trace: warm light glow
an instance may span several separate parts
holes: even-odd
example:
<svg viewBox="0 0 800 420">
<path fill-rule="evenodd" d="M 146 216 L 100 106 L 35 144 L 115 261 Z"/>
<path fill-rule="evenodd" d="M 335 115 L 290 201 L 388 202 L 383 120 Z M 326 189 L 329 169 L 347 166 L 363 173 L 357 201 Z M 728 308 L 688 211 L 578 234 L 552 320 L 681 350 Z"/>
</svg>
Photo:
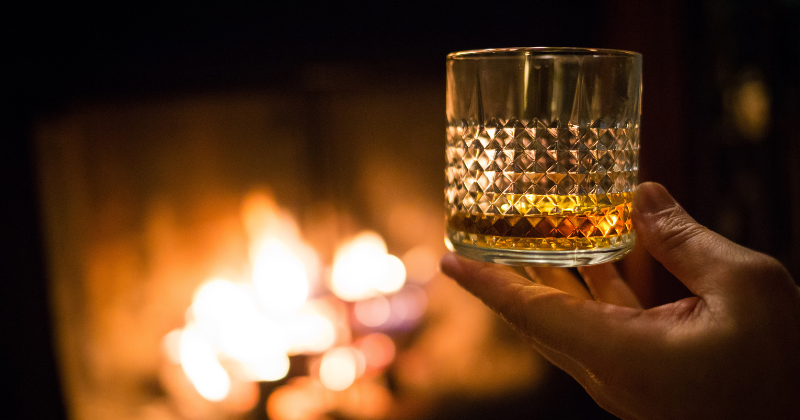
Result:
<svg viewBox="0 0 800 420">
<path fill-rule="evenodd" d="M 766 134 L 770 124 L 770 103 L 771 99 L 768 87 L 762 78 L 757 74 L 753 74 L 733 91 L 733 108 L 734 124 L 738 131 L 746 138 L 753 141 L 758 141 L 763 139 Z"/>
<path fill-rule="evenodd" d="M 248 380 L 263 381 L 275 381 L 283 378 L 288 373 L 289 361 L 287 354 L 288 343 L 284 331 L 280 325 L 259 314 L 238 324 L 230 326 L 219 333 L 220 346 L 225 355 L 237 361 L 242 373 Z"/>
<path fill-rule="evenodd" d="M 194 322 L 214 331 L 221 331 L 245 321 L 258 314 L 258 310 L 252 298 L 242 285 L 223 279 L 213 279 L 201 285 L 195 293 L 190 310 Z"/>
<path fill-rule="evenodd" d="M 383 258 L 383 262 L 384 266 L 381 275 L 375 278 L 374 288 L 380 292 L 388 294 L 395 292 L 400 289 L 404 285 L 406 278 L 406 270 L 401 260 L 393 255 L 386 254 Z"/>
<path fill-rule="evenodd" d="M 412 248 L 402 255 L 402 261 L 407 271 L 407 276 L 410 282 L 425 283 L 432 279 L 437 273 L 438 264 L 441 256 L 430 246 L 421 245 Z"/>
<path fill-rule="evenodd" d="M 278 387 L 270 394 L 267 400 L 266 409 L 269 418 L 276 420 L 305 420 L 317 418 L 329 408 L 332 399 L 327 390 L 317 381 L 308 377 L 299 377 L 293 379 L 289 384 Z"/>
<path fill-rule="evenodd" d="M 200 395 L 204 398 L 211 401 L 221 401 L 229 394 L 231 382 L 227 373 L 217 360 L 213 347 L 199 329 L 192 325 L 187 325 L 181 336 L 180 349 L 180 356 L 181 364 L 185 373 Z"/>
<path fill-rule="evenodd" d="M 301 242 L 295 220 L 281 212 L 267 195 L 253 194 L 243 204 L 243 221 L 251 240 L 252 283 L 239 283 L 219 278 L 210 279 L 198 288 L 187 314 L 187 327 L 168 333 L 163 340 L 164 351 L 169 359 L 181 365 L 187 377 L 202 397 L 211 401 L 234 400 L 234 384 L 281 380 L 288 375 L 290 365 L 289 354 L 323 354 L 311 369 L 317 372 L 319 379 L 308 378 L 307 390 L 317 389 L 321 392 L 297 392 L 299 387 L 280 387 L 268 400 L 267 411 L 276 418 L 306 418 L 296 415 L 298 405 L 308 407 L 307 413 L 317 412 L 337 400 L 343 395 L 360 396 L 365 393 L 352 386 L 367 368 L 376 370 L 385 368 L 394 358 L 395 348 L 391 339 L 384 334 L 369 334 L 351 347 L 333 347 L 338 343 L 350 343 L 352 339 L 348 318 L 348 306 L 341 300 L 352 301 L 355 318 L 364 326 L 392 328 L 398 307 L 402 319 L 409 311 L 405 264 L 398 258 L 389 254 L 382 238 L 374 232 L 363 232 L 337 250 L 330 273 L 330 288 L 339 299 L 329 296 L 308 301 L 312 282 L 319 278 L 319 261 L 314 250 Z M 372 412 L 385 412 L 383 403 L 369 407 L 349 397 L 359 408 Z M 245 391 L 237 407 L 251 407 Z M 322 406 L 318 401 L 324 393 L 326 401 Z"/>
<path fill-rule="evenodd" d="M 289 341 L 288 354 L 315 353 L 320 353 L 328 349 L 336 343 L 336 329 L 332 320 L 328 317 L 326 309 L 321 303 L 310 301 L 294 316 L 285 320 L 284 327 Z"/>
<path fill-rule="evenodd" d="M 340 247 L 335 256 L 331 281 L 331 290 L 341 299 L 348 301 L 354 301 L 368 298 L 380 293 L 391 293 L 400 289 L 405 281 L 406 273 L 403 264 L 398 258 L 387 253 L 386 246 L 382 238 L 374 232 L 365 232 L 358 235 L 354 239 Z"/>
<path fill-rule="evenodd" d="M 306 283 L 312 287 L 319 278 L 320 263 L 314 249 L 302 242 L 300 232 L 294 217 L 279 208 L 270 194 L 263 191 L 254 191 L 247 195 L 242 203 L 242 220 L 251 242 L 251 260 L 256 264 L 259 259 L 259 255 L 263 250 L 264 245 L 271 241 L 279 240 L 284 249 L 289 250 L 294 260 L 301 260 L 306 276 Z"/>
<path fill-rule="evenodd" d="M 289 346 L 283 330 L 280 325 L 260 314 L 254 314 L 251 318 L 243 319 L 238 323 L 228 325 L 222 330 L 217 333 L 220 350 L 229 357 L 245 362 L 258 359 L 266 354 L 284 354 Z"/>
<path fill-rule="evenodd" d="M 257 357 L 252 358 L 244 364 L 246 377 L 250 380 L 257 381 L 276 381 L 282 379 L 288 374 L 290 366 L 290 361 L 288 357 L 285 353 L 271 352 L 269 353 L 264 353 Z"/>
<path fill-rule="evenodd" d="M 300 308 L 307 298 L 309 291 L 309 284 L 307 274 L 303 262 L 282 243 L 273 237 L 264 241 L 259 247 L 253 262 L 253 281 L 258 298 L 264 308 L 268 311 L 275 314 L 284 314 L 293 312 Z"/>
<path fill-rule="evenodd" d="M 289 363 L 287 354 L 288 344 L 284 330 L 279 324 L 265 316 L 258 308 L 252 296 L 252 289 L 226 280 L 216 279 L 203 284 L 197 291 L 191 309 L 192 321 L 213 337 L 212 345 L 225 357 L 235 360 L 241 374 L 250 380 L 261 381 L 273 381 L 281 379 L 288 373 Z"/>
<path fill-rule="evenodd" d="M 387 418 L 392 405 L 392 397 L 390 392 L 381 384 L 370 381 L 358 381 L 340 395 L 337 406 L 338 411 L 348 414 L 348 418 L 373 419 L 382 419 Z"/>
<path fill-rule="evenodd" d="M 232 383 L 230 391 L 224 402 L 225 408 L 233 413 L 245 413 L 253 409 L 258 404 L 260 392 L 258 384 L 252 381 L 234 380 Z"/>
<path fill-rule="evenodd" d="M 326 388 L 336 391 L 340 391 L 348 388 L 363 371 L 363 367 L 365 363 L 363 355 L 358 350 L 348 347 L 339 347 L 331 349 L 324 355 L 320 364 L 319 376 L 321 382 Z"/>
<path fill-rule="evenodd" d="M 360 339 L 356 344 L 357 347 L 365 357 L 365 362 L 370 369 L 380 369 L 391 363 L 394 358 L 396 350 L 394 343 L 387 335 L 380 333 L 372 333 Z"/>
<path fill-rule="evenodd" d="M 182 333 L 182 329 L 176 329 L 171 331 L 164 336 L 162 340 L 162 346 L 165 353 L 168 359 L 171 363 L 178 364 L 180 363 L 180 346 Z"/>
<path fill-rule="evenodd" d="M 416 321 L 421 318 L 425 311 L 427 306 L 427 295 L 423 289 L 414 285 L 408 285 L 399 292 L 391 297 L 390 301 L 392 316 L 400 323 L 407 323 Z"/>
<path fill-rule="evenodd" d="M 263 240 L 265 236 L 269 236 L 279 238 L 286 240 L 294 238 L 300 238 L 299 229 L 293 217 L 279 208 L 270 194 L 262 191 L 255 191 L 247 195 L 244 199 L 242 205 L 242 220 L 246 230 L 251 239 L 255 243 Z"/>
<path fill-rule="evenodd" d="M 391 314 L 391 307 L 388 300 L 384 297 L 379 295 L 369 299 L 358 301 L 354 304 L 354 314 L 356 319 L 363 325 L 370 327 L 377 327 L 387 322 Z"/>
</svg>

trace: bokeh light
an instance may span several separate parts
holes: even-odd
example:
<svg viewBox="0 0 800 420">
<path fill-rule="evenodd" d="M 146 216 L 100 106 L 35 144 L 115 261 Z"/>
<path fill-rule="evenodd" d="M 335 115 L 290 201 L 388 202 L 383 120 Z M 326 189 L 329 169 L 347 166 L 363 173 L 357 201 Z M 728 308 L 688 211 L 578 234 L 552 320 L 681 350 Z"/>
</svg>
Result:
<svg viewBox="0 0 800 420">
<path fill-rule="evenodd" d="M 378 327 L 384 324 L 388 321 L 391 314 L 391 307 L 388 299 L 383 296 L 379 295 L 371 298 L 355 302 L 353 310 L 356 319 L 363 325 L 369 327 Z"/>
<path fill-rule="evenodd" d="M 423 284 L 428 282 L 437 274 L 439 262 L 441 255 L 432 247 L 425 245 L 419 245 L 410 249 L 404 253 L 401 259 L 407 272 L 407 277 L 409 282 L 419 283 Z"/>
<path fill-rule="evenodd" d="M 334 294 L 341 299 L 347 301 L 355 301 L 364 299 L 374 296 L 379 293 L 391 293 L 400 289 L 405 282 L 406 272 L 402 262 L 396 257 L 387 253 L 386 244 L 380 236 L 373 232 L 363 232 L 342 246 L 337 251 L 334 260 L 330 287 Z"/>
<path fill-rule="evenodd" d="M 288 354 L 311 354 L 323 352 L 335 344 L 337 338 L 336 329 L 331 314 L 333 310 L 326 305 L 324 301 L 319 300 L 308 302 L 294 315 L 284 321 L 284 326 L 289 342 Z"/>
<path fill-rule="evenodd" d="M 230 378 L 225 370 L 217 360 L 213 347 L 199 329 L 192 325 L 186 325 L 181 336 L 180 351 L 180 360 L 184 371 L 200 395 L 211 401 L 222 401 L 228 394 L 231 383 Z"/>
<path fill-rule="evenodd" d="M 361 352 L 364 356 L 367 368 L 372 369 L 380 369 L 392 362 L 395 356 L 396 350 L 394 343 L 390 337 L 382 333 L 373 333 L 363 337 L 354 344 Z"/>
<path fill-rule="evenodd" d="M 309 284 L 306 270 L 300 258 L 295 255 L 281 242 L 274 238 L 270 238 L 260 245 L 253 263 L 253 282 L 259 300 L 264 308 L 271 313 L 282 314 L 293 312 L 300 308 L 308 296 L 309 290 Z"/>
<path fill-rule="evenodd" d="M 339 347 L 328 350 L 324 355 L 321 361 L 319 371 L 319 377 L 322 384 L 327 388 L 334 391 L 340 391 L 345 389 L 352 385 L 364 368 L 365 364 L 364 357 L 359 351 L 351 347 Z"/>
</svg>

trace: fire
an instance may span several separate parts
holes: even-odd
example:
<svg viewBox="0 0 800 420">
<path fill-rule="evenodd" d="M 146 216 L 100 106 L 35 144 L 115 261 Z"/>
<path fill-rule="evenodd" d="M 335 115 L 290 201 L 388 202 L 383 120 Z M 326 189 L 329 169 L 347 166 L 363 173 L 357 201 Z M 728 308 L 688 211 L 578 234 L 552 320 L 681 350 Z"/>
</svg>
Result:
<svg viewBox="0 0 800 420">
<path fill-rule="evenodd" d="M 380 236 L 373 232 L 363 232 L 347 243 L 340 247 L 335 256 L 331 281 L 331 289 L 336 296 L 345 301 L 356 301 L 372 297 L 380 293 L 392 293 L 400 289 L 404 285 L 406 277 L 405 267 L 400 259 L 393 255 L 387 253 L 386 244 Z"/>
<path fill-rule="evenodd" d="M 387 389 L 379 383 L 372 381 L 358 381 L 345 390 L 335 391 L 325 388 L 320 381 L 310 377 L 297 377 L 285 385 L 278 387 L 267 399 L 266 411 L 269 418 L 277 420 L 301 420 L 325 418 L 329 418 L 326 413 L 335 412 L 345 418 L 364 419 L 375 419 L 386 418 L 391 406 L 391 395 Z"/>
<path fill-rule="evenodd" d="M 307 299 L 309 291 L 309 284 L 306 270 L 301 259 L 291 252 L 286 245 L 274 238 L 269 238 L 261 245 L 256 253 L 255 260 L 253 264 L 253 283 L 261 305 L 269 312 L 276 314 L 285 314 L 297 311 Z"/>
<path fill-rule="evenodd" d="M 275 381 L 286 377 L 290 368 L 289 354 L 324 352 L 336 342 L 336 329 L 320 306 L 307 302 L 310 291 L 309 273 L 316 273 L 316 255 L 300 240 L 296 225 L 290 217 L 280 212 L 266 194 L 252 194 L 244 200 L 242 218 L 252 242 L 251 251 L 252 281 L 236 282 L 221 278 L 211 278 L 197 289 L 187 315 L 187 325 L 183 330 L 170 333 L 164 340 L 166 350 L 171 359 L 180 362 L 188 378 L 202 396 L 212 402 L 225 399 L 230 390 L 232 376 L 245 381 Z"/>
<path fill-rule="evenodd" d="M 227 396 L 230 389 L 231 381 L 228 374 L 218 361 L 212 346 L 197 327 L 191 325 L 184 328 L 181 336 L 180 349 L 180 360 L 184 371 L 201 396 L 210 401 L 221 401 Z"/>
<path fill-rule="evenodd" d="M 348 388 L 363 373 L 365 366 L 365 362 L 363 354 L 358 350 L 352 347 L 339 347 L 328 350 L 324 355 L 320 364 L 319 373 L 319 377 L 322 384 L 327 388 L 334 391 L 340 391 Z"/>
<path fill-rule="evenodd" d="M 295 378 L 289 386 L 283 386 L 278 388 L 270 396 L 267 403 L 267 411 L 269 418 L 279 420 L 304 420 L 317 418 L 326 411 L 332 399 L 327 396 L 324 389 L 319 382 L 307 377 Z"/>
<path fill-rule="evenodd" d="M 203 283 L 196 292 L 190 310 L 191 319 L 198 323 L 211 328 L 215 331 L 221 331 L 238 325 L 242 322 L 246 322 L 259 313 L 245 287 L 226 279 L 216 278 Z"/>
<path fill-rule="evenodd" d="M 378 327 L 384 324 L 389 320 L 391 313 L 391 307 L 388 299 L 383 296 L 379 295 L 372 298 L 356 302 L 354 306 L 354 314 L 357 320 L 362 324 L 368 327 Z"/>
<path fill-rule="evenodd" d="M 330 314 L 331 310 L 323 301 L 309 301 L 292 317 L 285 320 L 284 325 L 289 341 L 288 354 L 311 354 L 323 352 L 334 345 L 337 339 L 336 328 Z"/>
<path fill-rule="evenodd" d="M 210 401 L 235 400 L 243 388 L 232 385 L 260 381 L 277 381 L 287 376 L 290 366 L 290 355 L 323 355 L 313 359 L 311 370 L 318 379 L 307 378 L 316 394 L 359 395 L 377 386 L 385 397 L 382 404 L 367 404 L 359 409 L 380 412 L 387 410 L 388 392 L 379 385 L 357 380 L 368 370 L 373 373 L 380 372 L 394 359 L 395 347 L 390 337 L 374 332 L 352 343 L 349 313 L 362 325 L 371 328 L 395 328 L 420 308 L 414 293 L 420 287 L 406 284 L 406 268 L 399 258 L 388 253 L 386 243 L 376 232 L 363 232 L 338 248 L 330 271 L 329 288 L 332 295 L 316 289 L 321 272 L 316 253 L 301 240 L 295 220 L 280 211 L 267 194 L 250 194 L 243 202 L 242 222 L 250 238 L 250 266 L 237 271 L 251 275 L 233 280 L 213 276 L 197 289 L 188 311 L 186 327 L 168 333 L 163 340 L 165 353 L 173 363 L 180 364 L 187 378 L 202 397 Z M 277 389 L 267 408 L 285 418 L 298 418 L 285 409 L 301 400 L 309 402 L 317 397 L 285 385 Z M 331 408 L 334 400 L 327 397 L 325 403 L 307 405 L 309 410 L 321 412 Z M 424 255 L 418 252 L 407 259 L 417 265 L 426 263 Z M 428 273 L 414 275 L 423 281 Z M 344 301 L 353 302 L 351 313 Z"/>
</svg>

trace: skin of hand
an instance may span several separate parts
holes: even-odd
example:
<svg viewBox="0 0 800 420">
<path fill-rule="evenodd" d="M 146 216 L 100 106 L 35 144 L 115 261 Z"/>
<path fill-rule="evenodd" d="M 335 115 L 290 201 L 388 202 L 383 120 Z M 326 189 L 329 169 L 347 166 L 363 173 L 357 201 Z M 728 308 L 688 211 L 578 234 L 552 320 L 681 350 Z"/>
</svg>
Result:
<svg viewBox="0 0 800 420">
<path fill-rule="evenodd" d="M 785 268 L 774 259 L 731 242 L 695 222 L 659 183 L 643 183 L 634 193 L 633 223 L 639 242 L 695 295 L 690 298 L 645 310 L 611 263 L 578 268 L 589 288 L 588 292 L 566 269 L 524 267 L 530 279 L 511 267 L 475 261 L 452 254 L 445 255 L 440 268 L 526 336 L 545 357 L 576 379 L 600 406 L 623 419 L 796 418 L 800 415 L 800 290 Z"/>
</svg>

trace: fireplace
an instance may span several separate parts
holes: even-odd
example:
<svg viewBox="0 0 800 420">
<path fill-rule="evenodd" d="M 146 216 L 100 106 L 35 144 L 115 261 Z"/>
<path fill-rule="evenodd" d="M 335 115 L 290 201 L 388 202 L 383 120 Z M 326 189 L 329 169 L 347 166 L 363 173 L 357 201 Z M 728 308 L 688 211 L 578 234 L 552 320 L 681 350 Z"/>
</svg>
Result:
<svg viewBox="0 0 800 420">
<path fill-rule="evenodd" d="M 288 91 L 247 91 L 101 100 L 76 105 L 39 123 L 36 137 L 57 350 L 68 411 L 72 418 L 189 419 L 242 418 L 302 419 L 333 418 L 371 419 L 436 417 L 453 399 L 483 403 L 534 392 L 550 373 L 548 365 L 478 301 L 437 272 L 438 259 L 444 254 L 441 200 L 441 86 L 424 82 L 402 86 L 363 81 L 340 89 L 312 88 Z"/>
</svg>

